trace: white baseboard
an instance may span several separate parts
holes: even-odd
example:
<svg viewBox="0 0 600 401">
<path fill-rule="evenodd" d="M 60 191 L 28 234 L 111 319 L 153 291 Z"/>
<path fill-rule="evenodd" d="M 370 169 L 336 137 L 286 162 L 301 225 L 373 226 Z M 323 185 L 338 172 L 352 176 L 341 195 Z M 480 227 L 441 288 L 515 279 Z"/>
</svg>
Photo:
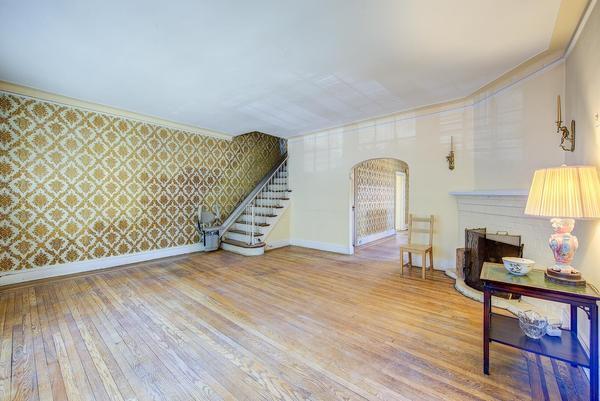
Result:
<svg viewBox="0 0 600 401">
<path fill-rule="evenodd" d="M 21 283 L 36 280 L 107 268 L 178 255 L 202 251 L 204 246 L 200 244 L 192 244 L 168 248 L 158 249 L 123 255 L 74 262 L 8 272 L 0 273 L 0 286 Z"/>
<path fill-rule="evenodd" d="M 455 261 L 451 260 L 442 259 L 438 258 L 434 258 L 434 269 L 437 270 L 445 271 L 450 270 L 455 270 Z"/>
<path fill-rule="evenodd" d="M 284 239 L 286 240 L 271 241 L 267 241 L 265 250 L 271 250 L 291 245 L 290 244 L 290 240 L 288 239 Z"/>
<path fill-rule="evenodd" d="M 357 246 L 364 245 L 377 240 L 396 235 L 396 231 L 397 230 L 393 229 L 388 231 L 372 234 L 364 237 L 359 240 Z"/>
<path fill-rule="evenodd" d="M 291 239 L 289 244 L 296 246 L 320 250 L 349 255 L 353 254 L 353 248 L 343 245 L 314 241 L 299 239 Z"/>
</svg>

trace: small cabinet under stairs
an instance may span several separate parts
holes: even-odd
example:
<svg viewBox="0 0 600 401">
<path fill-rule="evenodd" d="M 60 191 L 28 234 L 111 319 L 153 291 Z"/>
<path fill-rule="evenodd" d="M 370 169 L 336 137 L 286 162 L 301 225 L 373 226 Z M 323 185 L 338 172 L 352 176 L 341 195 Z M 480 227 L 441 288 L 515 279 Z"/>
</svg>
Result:
<svg viewBox="0 0 600 401">
<path fill-rule="evenodd" d="M 263 255 L 265 247 L 265 239 L 285 210 L 289 205 L 291 191 L 288 184 L 287 155 L 284 155 L 283 159 L 276 168 L 263 179 L 255 189 L 233 213 L 229 222 L 226 221 L 225 228 L 222 237 L 221 247 L 225 250 L 248 256 Z"/>
</svg>

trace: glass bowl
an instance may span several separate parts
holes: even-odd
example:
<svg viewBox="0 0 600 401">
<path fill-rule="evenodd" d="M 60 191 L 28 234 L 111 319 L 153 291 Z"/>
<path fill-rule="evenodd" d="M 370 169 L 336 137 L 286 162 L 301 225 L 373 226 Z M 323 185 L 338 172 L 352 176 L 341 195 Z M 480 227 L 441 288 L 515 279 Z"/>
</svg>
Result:
<svg viewBox="0 0 600 401">
<path fill-rule="evenodd" d="M 535 339 L 539 339 L 545 335 L 548 324 L 546 317 L 542 316 L 538 313 L 534 311 L 529 310 L 527 311 L 519 311 L 518 314 L 519 321 L 519 325 L 522 331 L 530 338 Z"/>
</svg>

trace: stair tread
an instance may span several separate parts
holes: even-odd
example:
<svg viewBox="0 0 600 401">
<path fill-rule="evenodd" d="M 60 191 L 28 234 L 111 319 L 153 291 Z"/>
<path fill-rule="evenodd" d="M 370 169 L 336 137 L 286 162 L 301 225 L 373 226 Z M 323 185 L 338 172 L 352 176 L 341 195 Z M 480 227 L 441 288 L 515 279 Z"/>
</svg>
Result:
<svg viewBox="0 0 600 401">
<path fill-rule="evenodd" d="M 236 229 L 231 229 L 227 231 L 227 232 L 239 234 L 246 235 L 250 235 L 253 234 L 249 231 L 240 230 Z M 261 233 L 254 233 L 255 238 L 256 237 L 263 236 L 263 234 Z"/>
<path fill-rule="evenodd" d="M 276 217 L 278 216 L 273 214 L 255 213 L 254 216 L 263 217 Z M 244 213 L 243 216 L 251 216 L 251 214 L 249 213 Z"/>
<path fill-rule="evenodd" d="M 242 241 L 235 240 L 226 238 L 220 242 L 224 243 L 244 248 L 257 248 L 264 247 L 266 243 L 262 242 L 259 242 L 255 244 L 248 244 Z"/>
<path fill-rule="evenodd" d="M 270 224 L 264 223 L 260 223 L 254 222 L 254 225 L 257 226 L 262 227 L 266 227 L 270 226 Z M 237 224 L 242 224 L 249 225 L 253 224 L 249 221 L 236 221 Z"/>
</svg>

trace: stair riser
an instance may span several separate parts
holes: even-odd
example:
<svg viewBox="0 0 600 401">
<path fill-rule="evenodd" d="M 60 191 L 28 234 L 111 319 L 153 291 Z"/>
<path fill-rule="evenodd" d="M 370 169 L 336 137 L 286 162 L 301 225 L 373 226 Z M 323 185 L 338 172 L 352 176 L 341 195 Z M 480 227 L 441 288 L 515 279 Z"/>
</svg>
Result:
<svg viewBox="0 0 600 401">
<path fill-rule="evenodd" d="M 250 237 L 249 235 L 237 234 L 239 233 L 226 232 L 224 236 L 226 238 L 235 240 L 242 241 L 246 243 L 250 243 Z M 254 239 L 254 243 L 256 243 L 260 242 L 260 237 L 255 237 Z"/>
<path fill-rule="evenodd" d="M 263 206 L 267 207 L 277 205 L 281 206 L 285 206 L 287 204 L 284 202 L 288 202 L 288 200 L 276 199 L 258 199 L 257 201 L 256 199 L 257 205 L 255 206 Z"/>
<path fill-rule="evenodd" d="M 247 231 L 245 232 L 250 232 L 252 227 L 250 224 L 246 224 L 238 223 L 237 222 L 233 224 L 232 228 L 238 230 Z M 260 234 L 264 234 L 266 230 L 264 229 L 268 227 L 266 227 L 254 226 L 254 231 L 260 233 Z"/>
<path fill-rule="evenodd" d="M 255 206 L 254 209 L 254 213 L 257 214 L 271 214 L 269 213 L 277 214 L 277 208 L 275 208 L 267 206 Z M 251 213 L 250 209 L 246 212 L 249 214 Z"/>
<path fill-rule="evenodd" d="M 261 223 L 265 223 L 270 225 L 278 218 L 276 217 L 261 217 L 255 216 L 255 222 Z M 242 220 L 246 221 L 250 221 L 250 216 L 246 216 L 242 215 L 241 218 Z"/>
<path fill-rule="evenodd" d="M 228 251 L 242 255 L 247 256 L 258 256 L 264 254 L 264 247 L 252 248 L 243 248 L 233 245 L 224 243 L 223 242 L 221 246 L 224 250 Z"/>
<path fill-rule="evenodd" d="M 267 186 L 266 191 L 280 191 L 288 189 L 286 184 L 271 184 Z"/>
<path fill-rule="evenodd" d="M 287 182 L 287 178 L 275 178 L 272 183 L 275 184 L 286 184 Z"/>
<path fill-rule="evenodd" d="M 266 197 L 274 199 L 283 198 L 289 198 L 289 193 L 283 192 L 278 192 L 264 191 L 259 194 L 260 197 Z"/>
</svg>

